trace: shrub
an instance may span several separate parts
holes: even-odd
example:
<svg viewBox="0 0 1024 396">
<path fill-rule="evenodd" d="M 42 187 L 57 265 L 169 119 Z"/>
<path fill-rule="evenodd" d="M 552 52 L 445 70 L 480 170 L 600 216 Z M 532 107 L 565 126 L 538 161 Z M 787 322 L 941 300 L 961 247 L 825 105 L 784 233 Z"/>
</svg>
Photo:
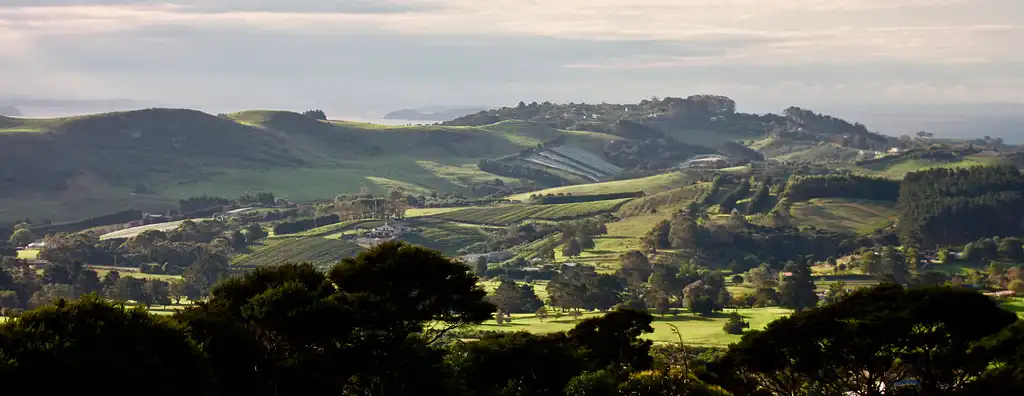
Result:
<svg viewBox="0 0 1024 396">
<path fill-rule="evenodd" d="M 749 328 L 749 323 L 743 320 L 741 316 L 737 313 L 733 312 L 730 316 L 729 320 L 723 325 L 723 329 L 726 333 L 731 334 L 738 335 L 743 333 L 744 329 Z"/>
</svg>

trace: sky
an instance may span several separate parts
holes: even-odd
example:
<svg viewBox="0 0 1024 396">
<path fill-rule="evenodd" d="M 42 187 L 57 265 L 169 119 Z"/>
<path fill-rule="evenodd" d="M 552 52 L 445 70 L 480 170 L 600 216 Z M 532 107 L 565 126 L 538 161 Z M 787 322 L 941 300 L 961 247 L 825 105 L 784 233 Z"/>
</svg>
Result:
<svg viewBox="0 0 1024 396">
<path fill-rule="evenodd" d="M 742 111 L 777 112 L 791 105 L 811 108 L 856 105 L 891 106 L 969 102 L 1024 102 L 1024 0 L 1007 0 L 335 0 L 0 0 L 0 94 L 61 99 L 138 99 L 215 111 L 261 108 L 301 109 L 315 108 L 352 115 L 426 105 L 507 105 L 522 101 L 633 102 L 653 96 L 686 96 L 700 92 L 734 97 Z"/>
</svg>

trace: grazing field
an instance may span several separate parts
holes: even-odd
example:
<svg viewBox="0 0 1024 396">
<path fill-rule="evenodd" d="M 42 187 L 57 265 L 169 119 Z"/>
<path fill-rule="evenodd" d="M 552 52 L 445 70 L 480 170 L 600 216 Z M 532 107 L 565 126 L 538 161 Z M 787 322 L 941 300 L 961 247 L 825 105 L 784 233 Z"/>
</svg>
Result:
<svg viewBox="0 0 1024 396">
<path fill-rule="evenodd" d="M 576 219 L 614 211 L 631 198 L 589 202 L 545 205 L 505 205 L 485 207 L 468 208 L 439 214 L 432 216 L 434 218 L 458 222 L 477 224 L 508 225 L 515 224 L 530 219 L 555 221 Z"/>
<path fill-rule="evenodd" d="M 652 327 L 656 330 L 651 334 L 645 335 L 645 338 L 658 342 L 679 342 L 678 338 L 672 331 L 672 324 L 677 327 L 684 343 L 690 345 L 713 346 L 723 347 L 739 341 L 741 335 L 731 335 L 724 332 L 722 328 L 732 310 L 709 317 L 701 317 L 688 313 L 681 313 L 677 315 L 656 315 Z M 549 319 L 541 320 L 533 314 L 514 315 L 512 323 L 499 325 L 492 320 L 477 326 L 478 330 L 501 331 L 526 331 L 536 333 L 544 333 L 569 330 L 579 322 L 565 314 L 558 318 L 553 317 L 558 310 L 549 308 Z M 757 330 L 764 328 L 770 322 L 789 315 L 792 311 L 780 308 L 754 308 L 734 310 L 750 322 L 750 329 Z M 580 320 L 601 315 L 603 313 L 589 312 L 581 315 Z"/>
<path fill-rule="evenodd" d="M 113 232 L 100 236 L 100 240 L 115 239 L 126 239 L 131 238 L 143 232 L 151 230 L 166 231 L 172 230 L 178 227 L 184 220 L 178 221 L 141 226 L 129 228 Z"/>
<path fill-rule="evenodd" d="M 795 225 L 809 225 L 829 231 L 863 234 L 868 234 L 877 229 L 886 227 L 896 221 L 897 215 L 894 202 L 859 200 L 833 199 L 813 199 L 809 201 L 797 203 L 792 206 L 791 213 Z"/>
<path fill-rule="evenodd" d="M 584 195 L 589 195 L 615 193 L 622 193 L 642 191 L 648 194 L 652 194 L 691 184 L 697 178 L 693 175 L 680 172 L 673 172 L 665 174 L 657 175 L 643 178 L 622 180 L 606 182 L 566 186 L 513 195 L 508 198 L 515 200 L 524 201 L 529 200 L 531 195 L 563 194 Z"/>
<path fill-rule="evenodd" d="M 901 179 L 908 173 L 935 168 L 959 168 L 975 166 L 993 165 L 1005 162 L 1006 160 L 998 157 L 976 156 L 968 156 L 956 161 L 941 161 L 917 158 L 878 162 L 855 168 L 858 170 L 878 176 Z"/>
<path fill-rule="evenodd" d="M 251 247 L 252 252 L 234 257 L 232 261 L 232 265 L 247 266 L 272 266 L 287 263 L 303 263 L 308 262 L 318 266 L 329 266 L 335 264 L 343 258 L 355 255 L 364 249 L 355 244 L 344 240 L 318 237 L 305 237 L 303 238 L 268 238 Z"/>
</svg>

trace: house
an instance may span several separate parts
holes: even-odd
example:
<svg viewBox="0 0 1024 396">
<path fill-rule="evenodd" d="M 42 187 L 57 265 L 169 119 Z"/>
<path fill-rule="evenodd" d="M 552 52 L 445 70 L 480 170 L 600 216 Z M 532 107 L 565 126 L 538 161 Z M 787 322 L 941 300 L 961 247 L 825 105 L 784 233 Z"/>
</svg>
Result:
<svg viewBox="0 0 1024 396">
<path fill-rule="evenodd" d="M 386 221 L 383 226 L 372 229 L 367 233 L 367 237 L 372 238 L 387 239 L 396 238 L 413 230 L 412 228 L 401 224 L 390 224 Z"/>
<path fill-rule="evenodd" d="M 888 153 L 893 154 L 897 154 L 901 152 L 902 150 L 898 147 L 890 147 L 892 148 L 888 149 Z"/>
</svg>

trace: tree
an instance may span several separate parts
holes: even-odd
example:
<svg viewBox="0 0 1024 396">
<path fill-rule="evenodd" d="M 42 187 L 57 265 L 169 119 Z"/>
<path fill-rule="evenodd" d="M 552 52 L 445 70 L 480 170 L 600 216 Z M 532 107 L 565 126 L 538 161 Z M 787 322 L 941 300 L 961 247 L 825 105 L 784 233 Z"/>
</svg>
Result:
<svg viewBox="0 0 1024 396">
<path fill-rule="evenodd" d="M 869 289 L 861 289 L 838 303 L 798 313 L 771 323 L 762 331 L 750 331 L 739 343 L 731 346 L 725 356 L 708 367 L 709 371 L 731 380 L 720 383 L 736 394 L 751 394 L 751 386 L 768 390 L 774 394 L 843 394 L 847 392 L 876 395 L 881 384 L 890 390 L 896 382 L 911 378 L 918 380 L 921 394 L 945 394 L 963 387 L 988 369 L 991 355 L 970 346 L 1016 321 L 1016 315 L 1003 310 L 986 296 L 970 290 L 931 287 L 907 289 L 893 283 Z"/>
<path fill-rule="evenodd" d="M 670 248 L 672 244 L 670 237 L 672 225 L 668 220 L 663 220 L 659 222 L 642 238 L 645 243 L 656 251 L 658 249 Z"/>
<path fill-rule="evenodd" d="M 21 301 L 16 292 L 12 290 L 0 290 L 0 310 L 7 310 L 21 308 L 22 306 Z"/>
<path fill-rule="evenodd" d="M 779 302 L 782 307 L 790 308 L 799 312 L 805 309 L 816 307 L 818 299 L 815 291 L 816 287 L 811 276 L 809 265 L 791 263 L 785 267 L 784 271 L 791 274 L 783 278 L 779 287 Z"/>
<path fill-rule="evenodd" d="M 451 329 L 479 323 L 489 318 L 495 310 L 495 306 L 483 300 L 487 293 L 478 284 L 478 279 L 467 265 L 443 256 L 439 251 L 392 241 L 383 243 L 353 258 L 346 258 L 329 272 L 328 276 L 341 291 L 354 294 L 363 293 L 392 311 L 385 310 L 379 313 L 393 317 L 384 326 L 395 339 L 405 339 L 409 334 L 422 333 L 429 337 L 438 337 Z M 435 331 L 423 328 L 428 321 L 445 321 L 446 327 Z"/>
<path fill-rule="evenodd" d="M 504 312 L 509 313 L 533 313 L 538 309 L 543 307 L 543 303 L 536 295 L 532 286 L 527 284 L 519 285 L 515 282 L 511 280 L 503 280 L 488 299 L 492 303 Z"/>
<path fill-rule="evenodd" d="M 583 250 L 587 250 L 595 248 L 595 243 L 589 235 L 585 234 L 580 234 L 576 239 L 580 246 Z"/>
<path fill-rule="evenodd" d="M 481 277 L 486 276 L 488 268 L 488 259 L 484 256 L 480 256 L 475 260 L 474 267 L 474 272 L 476 276 Z"/>
<path fill-rule="evenodd" d="M 319 109 L 315 109 L 313 110 L 308 110 L 303 112 L 302 114 L 308 117 L 310 117 L 319 120 L 327 120 L 327 117 L 324 111 Z"/>
<path fill-rule="evenodd" d="M 563 256 L 570 257 L 574 257 L 579 256 L 582 252 L 582 247 L 578 240 L 574 238 L 574 239 L 569 240 L 569 242 L 563 247 L 562 252 Z"/>
<path fill-rule="evenodd" d="M 745 329 L 749 328 L 749 322 L 744 321 L 742 317 L 736 312 L 732 312 L 730 315 L 729 320 L 723 325 L 723 329 L 726 333 L 735 335 L 742 334 Z"/>
<path fill-rule="evenodd" d="M 697 249 L 699 246 L 699 241 L 700 227 L 692 218 L 680 216 L 677 216 L 672 223 L 668 238 L 671 243 L 671 247 L 687 250 Z"/>
<path fill-rule="evenodd" d="M 618 271 L 619 276 L 625 279 L 629 285 L 638 285 L 647 282 L 654 271 L 646 255 L 638 250 L 630 250 L 620 256 L 621 267 Z"/>
<path fill-rule="evenodd" d="M 200 290 L 201 295 L 206 295 L 215 283 L 226 276 L 228 272 L 229 264 L 227 258 L 221 255 L 207 253 L 203 255 L 184 271 L 182 275 L 185 282 L 190 283 Z"/>
<path fill-rule="evenodd" d="M 32 233 L 30 229 L 26 228 L 21 228 L 14 231 L 11 235 L 9 241 L 12 245 L 17 246 L 25 246 L 31 243 L 38 238 Z"/>
<path fill-rule="evenodd" d="M 167 305 L 171 303 L 169 291 L 169 286 L 168 282 L 154 279 L 150 279 L 145 282 L 143 286 L 143 299 L 142 303 L 149 307 L 152 305 Z"/>
<path fill-rule="evenodd" d="M 866 273 L 874 275 L 884 274 L 885 270 L 885 267 L 881 256 L 877 253 L 873 251 L 868 251 L 861 254 L 860 263 L 862 270 Z"/>
<path fill-rule="evenodd" d="M 949 264 L 951 263 L 949 250 L 945 248 L 940 248 L 938 251 L 937 256 L 937 260 L 939 264 Z"/>
<path fill-rule="evenodd" d="M 1019 238 L 1004 238 L 1000 239 L 998 247 L 998 253 L 1001 258 L 1011 261 L 1020 261 L 1024 256 L 1024 243 Z"/>
<path fill-rule="evenodd" d="M 594 368 L 601 368 L 610 367 L 640 370 L 650 368 L 653 362 L 650 352 L 652 341 L 639 338 L 654 331 L 651 325 L 653 318 L 649 313 L 628 309 L 618 309 L 603 316 L 584 320 L 568 332 L 569 340 L 579 346 L 581 351 L 586 358 L 587 364 Z"/>
<path fill-rule="evenodd" d="M 689 373 L 679 368 L 671 368 L 660 370 L 649 370 L 630 373 L 627 379 L 619 385 L 619 395 L 638 396 L 682 395 L 689 396 L 730 396 L 731 394 L 720 387 L 704 383 Z"/>
<path fill-rule="evenodd" d="M 1010 282 L 1007 288 L 1007 290 L 1013 291 L 1017 296 L 1024 296 L 1024 280 L 1017 279 Z"/>
<path fill-rule="evenodd" d="M 744 280 L 743 276 L 736 274 L 738 275 L 734 275 L 730 278 L 733 284 L 741 284 L 745 281 Z"/>
<path fill-rule="evenodd" d="M 684 295 L 683 305 L 693 313 L 700 316 L 707 316 L 711 315 L 715 308 L 715 301 L 717 298 L 717 291 L 705 284 L 704 281 L 697 281 L 685 287 L 683 291 Z"/>
<path fill-rule="evenodd" d="M 175 280 L 168 283 L 168 296 L 173 300 L 174 304 L 180 304 L 183 298 L 192 301 L 198 300 L 201 296 L 200 290 L 192 283 L 185 282 L 182 280 Z"/>
<path fill-rule="evenodd" d="M 0 364 L 0 371 L 4 372 L 4 390 L 13 394 L 70 395 L 110 388 L 109 372 L 126 375 L 117 382 L 131 389 L 143 389 L 151 386 L 153 380 L 160 380 L 162 385 L 148 390 L 148 394 L 163 396 L 189 394 L 206 395 L 213 394 L 213 381 L 202 353 L 180 325 L 172 320 L 147 313 L 143 310 L 114 305 L 92 296 L 73 302 L 64 301 L 30 311 L 0 327 L 0 353 L 6 358 Z M 63 373 L 61 381 L 39 381 L 55 371 Z M 123 393 L 113 389 L 113 394 Z"/>
<path fill-rule="evenodd" d="M 230 242 L 231 250 L 234 252 L 239 252 L 245 250 L 248 243 L 245 236 L 243 232 L 239 230 L 234 230 L 229 234 L 228 241 Z"/>
<path fill-rule="evenodd" d="M 69 300 L 74 299 L 74 290 L 71 285 L 63 284 L 44 284 L 40 290 L 34 293 L 28 302 L 29 308 L 38 308 L 55 302 L 62 299 Z"/>
<path fill-rule="evenodd" d="M 251 223 L 245 227 L 244 235 L 248 244 L 253 244 L 258 240 L 266 237 L 269 234 L 257 223 Z"/>
</svg>

